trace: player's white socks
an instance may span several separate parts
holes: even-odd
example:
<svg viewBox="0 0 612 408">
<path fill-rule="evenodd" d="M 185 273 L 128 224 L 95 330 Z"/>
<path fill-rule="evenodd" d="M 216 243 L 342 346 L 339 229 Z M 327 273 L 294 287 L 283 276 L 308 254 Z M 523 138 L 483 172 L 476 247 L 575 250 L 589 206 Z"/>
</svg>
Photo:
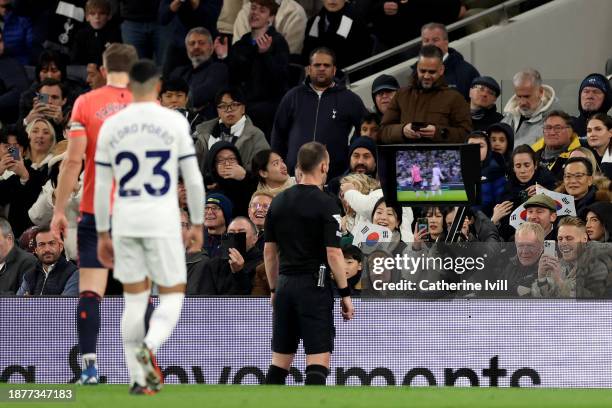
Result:
<svg viewBox="0 0 612 408">
<path fill-rule="evenodd" d="M 153 313 L 150 320 L 148 332 L 144 340 L 145 343 L 155 354 L 160 346 L 164 343 L 171 334 L 179 319 L 181 312 L 184 297 L 184 293 L 171 293 L 167 294 L 159 294 L 160 303 Z"/>
<path fill-rule="evenodd" d="M 136 357 L 136 349 L 141 346 L 145 335 L 145 324 L 144 319 L 149 299 L 149 291 L 136 294 L 124 293 L 124 309 L 121 323 L 122 337 L 126 364 L 128 368 L 130 376 L 130 384 L 137 383 L 142 386 L 146 384 L 144 372 Z"/>
</svg>

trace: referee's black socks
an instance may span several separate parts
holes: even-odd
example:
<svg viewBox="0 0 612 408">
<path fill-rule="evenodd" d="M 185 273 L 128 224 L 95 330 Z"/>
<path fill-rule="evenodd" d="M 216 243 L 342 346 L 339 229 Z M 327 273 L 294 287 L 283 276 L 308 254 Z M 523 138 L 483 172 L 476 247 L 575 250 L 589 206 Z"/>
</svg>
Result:
<svg viewBox="0 0 612 408">
<path fill-rule="evenodd" d="M 326 379 L 329 373 L 329 371 L 327 367 L 320 365 L 313 364 L 306 367 L 306 374 L 305 385 L 326 385 Z"/>
<path fill-rule="evenodd" d="M 270 366 L 265 379 L 265 384 L 272 385 L 285 385 L 287 376 L 289 372 L 288 370 L 282 368 L 275 365 L 270 365 Z"/>
</svg>

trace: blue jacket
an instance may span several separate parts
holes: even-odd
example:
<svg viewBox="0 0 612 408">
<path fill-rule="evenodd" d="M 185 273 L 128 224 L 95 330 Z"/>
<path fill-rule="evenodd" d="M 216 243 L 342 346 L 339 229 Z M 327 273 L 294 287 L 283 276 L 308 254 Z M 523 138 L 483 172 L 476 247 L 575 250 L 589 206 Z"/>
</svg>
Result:
<svg viewBox="0 0 612 408">
<path fill-rule="evenodd" d="M 29 295 L 36 296 L 46 295 L 79 296 L 79 271 L 77 266 L 71 262 L 67 261 L 63 254 L 58 260 L 51 271 L 46 278 L 42 268 L 42 262 L 37 262 L 36 269 L 25 274 L 22 284 L 17 293 L 17 296 Z"/>
<path fill-rule="evenodd" d="M 4 18 L 3 38 L 5 46 L 5 54 L 17 59 L 21 64 L 26 65 L 29 63 L 31 50 L 33 43 L 33 34 L 31 20 L 27 17 L 22 17 L 17 15 L 13 11 L 9 11 Z"/>
<path fill-rule="evenodd" d="M 4 123 L 12 123 L 17 121 L 19 109 L 19 100 L 21 93 L 28 89 L 29 84 L 26 73 L 22 65 L 16 59 L 4 56 L 0 56 L 0 121 Z"/>
<path fill-rule="evenodd" d="M 490 217 L 496 204 L 502 202 L 501 199 L 505 191 L 506 181 L 504 160 L 502 155 L 494 152 L 490 152 L 485 160 L 482 164 L 481 175 L 481 194 L 482 200 L 480 205 L 474 206 L 474 210 L 479 210 Z"/>
<path fill-rule="evenodd" d="M 289 170 L 292 174 L 297 163 L 297 154 L 300 147 L 304 144 L 311 141 L 317 141 L 326 145 L 331 159 L 328 180 L 344 173 L 349 167 L 348 151 L 349 147 L 349 138 L 352 131 L 359 132 L 361 118 L 368 112 L 360 98 L 341 83 L 337 83 L 323 92 L 320 98 L 311 86 L 308 78 L 304 84 L 299 85 L 287 92 L 281 101 L 276 114 L 271 139 L 272 148 L 284 158 Z"/>
</svg>

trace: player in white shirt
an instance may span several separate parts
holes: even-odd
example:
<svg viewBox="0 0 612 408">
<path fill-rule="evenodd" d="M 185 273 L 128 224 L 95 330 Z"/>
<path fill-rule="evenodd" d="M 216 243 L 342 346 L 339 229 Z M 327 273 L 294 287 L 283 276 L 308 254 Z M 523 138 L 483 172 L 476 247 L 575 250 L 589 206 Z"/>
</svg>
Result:
<svg viewBox="0 0 612 408">
<path fill-rule="evenodd" d="M 440 168 L 438 163 L 435 163 L 433 169 L 432 168 L 431 190 L 431 194 L 434 195 L 437 193 L 440 195 L 442 194 L 441 187 L 441 180 L 445 179 Z"/>
<path fill-rule="evenodd" d="M 188 122 L 180 113 L 158 106 L 157 97 L 160 87 L 160 74 L 153 61 L 141 60 L 131 69 L 129 86 L 133 94 L 133 103 L 120 112 L 105 121 L 100 131 L 95 158 L 96 172 L 94 203 L 96 226 L 98 233 L 98 258 L 105 267 L 114 268 L 114 277 L 123 283 L 125 303 L 121 326 L 126 361 L 130 374 L 132 393 L 151 393 L 159 390 L 163 382 L 162 374 L 155 360 L 155 353 L 172 332 L 179 319 L 186 285 L 186 267 L 184 247 L 182 240 L 177 187 L 179 171 L 184 181 L 192 226 L 189 234 L 190 244 L 188 250 L 193 253 L 202 249 L 202 237 L 204 190 L 203 181 L 198 167 Z M 159 286 L 159 304 L 151 318 L 148 332 L 145 337 L 144 317 L 150 292 L 151 280 Z M 110 236 L 110 194 L 114 180 L 115 186 L 112 222 L 112 240 Z"/>
</svg>

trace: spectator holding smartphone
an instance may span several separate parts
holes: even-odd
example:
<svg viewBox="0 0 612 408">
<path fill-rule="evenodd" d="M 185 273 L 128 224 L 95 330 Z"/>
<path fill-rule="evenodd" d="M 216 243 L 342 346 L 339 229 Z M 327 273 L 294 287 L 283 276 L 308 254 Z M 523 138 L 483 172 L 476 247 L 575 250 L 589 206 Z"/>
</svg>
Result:
<svg viewBox="0 0 612 408">
<path fill-rule="evenodd" d="M 65 88 L 59 80 L 55 79 L 44 79 L 38 87 L 36 95 L 33 99 L 33 107 L 22 122 L 24 128 L 28 126 L 37 119 L 44 119 L 50 122 L 53 127 L 55 136 L 63 140 L 63 131 L 68 117 L 64 115 L 63 108 L 67 101 L 65 94 Z"/>
<path fill-rule="evenodd" d="M 198 288 L 197 295 L 250 295 L 252 288 L 252 283 L 256 268 L 263 260 L 263 252 L 256 246 L 257 238 L 257 229 L 254 223 L 246 217 L 236 217 L 230 224 L 228 228 L 229 234 L 245 234 L 246 250 L 243 254 L 230 243 L 226 256 L 214 257 L 204 266 Z"/>
<path fill-rule="evenodd" d="M 15 173 L 0 181 L 0 205 L 9 205 L 8 219 L 12 226 L 16 237 L 20 236 L 23 231 L 32 225 L 28 215 L 28 210 L 37 199 L 48 178 L 48 170 L 47 163 L 54 156 L 51 152 L 55 142 L 55 132 L 50 122 L 42 118 L 37 118 L 26 127 L 29 142 L 28 147 L 23 151 L 19 150 L 19 157 L 16 159 L 16 153 L 7 153 L 0 162 L 0 171 L 9 170 Z"/>
</svg>

